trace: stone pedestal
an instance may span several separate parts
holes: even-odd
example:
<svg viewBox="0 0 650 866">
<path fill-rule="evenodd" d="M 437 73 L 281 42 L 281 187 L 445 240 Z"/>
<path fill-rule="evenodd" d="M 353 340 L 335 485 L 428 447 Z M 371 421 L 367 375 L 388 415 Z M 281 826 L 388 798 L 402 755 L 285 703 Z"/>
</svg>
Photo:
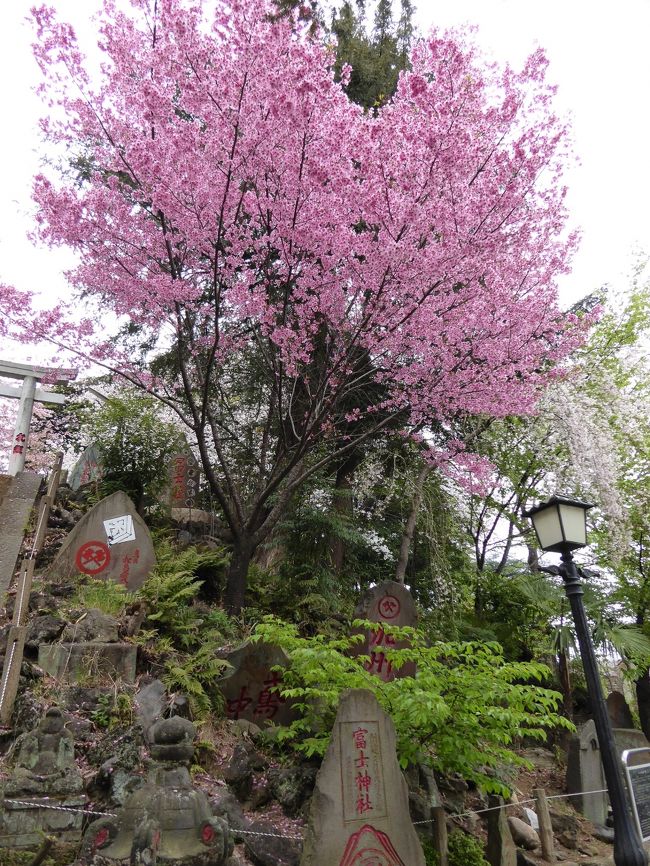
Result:
<svg viewBox="0 0 650 866">
<path fill-rule="evenodd" d="M 6 798 L 1 815 L 2 834 L 0 838 L 0 848 L 16 848 L 31 847 L 41 844 L 44 835 L 53 835 L 61 842 L 78 842 L 82 836 L 83 810 L 86 806 L 86 797 L 49 798 L 45 799 L 25 797 L 10 798 L 5 794 Z"/>
<path fill-rule="evenodd" d="M 136 672 L 137 648 L 133 644 L 123 643 L 105 643 L 92 641 L 76 643 L 62 643 L 43 645 L 39 648 L 38 664 L 50 675 L 64 682 L 76 682 L 97 676 L 106 675 L 131 683 L 135 682 Z"/>
</svg>

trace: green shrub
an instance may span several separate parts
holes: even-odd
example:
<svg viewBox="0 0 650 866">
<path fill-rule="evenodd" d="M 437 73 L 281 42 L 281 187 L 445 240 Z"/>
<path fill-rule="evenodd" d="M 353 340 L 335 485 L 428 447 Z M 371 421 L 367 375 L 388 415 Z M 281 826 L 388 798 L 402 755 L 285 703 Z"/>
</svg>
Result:
<svg viewBox="0 0 650 866">
<path fill-rule="evenodd" d="M 417 663 L 417 675 L 385 682 L 364 668 L 367 656 L 352 657 L 349 650 L 363 639 L 361 634 L 330 639 L 324 636 L 300 637 L 296 626 L 268 616 L 255 629 L 253 637 L 281 646 L 289 655 L 291 663 L 283 676 L 282 695 L 295 701 L 303 716 L 278 735 L 308 755 L 325 754 L 341 694 L 346 688 L 369 688 L 396 725 L 398 756 L 403 767 L 423 760 L 443 774 L 456 772 L 488 792 L 508 793 L 507 786 L 494 772 L 527 764 L 510 748 L 518 737 L 545 738 L 550 727 L 574 728 L 556 712 L 561 695 L 533 682 L 542 683 L 551 673 L 542 663 L 506 663 L 498 643 L 429 643 L 420 630 L 382 625 L 386 634 L 410 644 L 408 649 L 385 649 L 387 659 L 397 669 L 408 661 Z M 379 630 L 378 623 L 354 621 L 354 628 Z"/>
<path fill-rule="evenodd" d="M 223 698 L 215 683 L 229 665 L 216 654 L 235 632 L 235 626 L 225 612 L 197 599 L 203 582 L 197 575 L 198 571 L 222 569 L 228 560 L 224 550 L 200 552 L 194 546 L 178 551 L 166 541 L 157 546 L 157 563 L 148 579 L 139 591 L 139 597 L 145 601 L 148 611 L 143 627 L 136 640 L 151 660 L 162 668 L 161 678 L 169 692 L 181 692 L 188 697 L 192 718 L 202 720 L 212 711 L 220 713 L 223 709 Z"/>
<path fill-rule="evenodd" d="M 88 577 L 78 588 L 72 601 L 72 606 L 80 606 L 88 609 L 92 608 L 99 609 L 104 613 L 113 616 L 119 616 L 125 607 L 136 599 L 136 594 L 128 592 L 124 586 L 113 581 Z"/>
<path fill-rule="evenodd" d="M 455 830 L 450 834 L 448 842 L 449 866 L 490 866 L 483 854 L 483 848 L 480 842 L 474 837 L 465 833 L 460 830 Z"/>
</svg>

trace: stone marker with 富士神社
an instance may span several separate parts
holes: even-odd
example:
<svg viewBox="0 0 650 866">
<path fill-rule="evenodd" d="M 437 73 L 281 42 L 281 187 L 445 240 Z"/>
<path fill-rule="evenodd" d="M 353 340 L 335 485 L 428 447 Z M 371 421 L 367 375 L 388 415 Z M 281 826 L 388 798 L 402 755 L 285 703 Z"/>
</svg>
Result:
<svg viewBox="0 0 650 866">
<path fill-rule="evenodd" d="M 312 799 L 308 826 L 300 866 L 425 866 L 425 860 L 419 839 L 410 819 L 408 789 L 397 759 L 395 731 L 391 720 L 379 705 L 373 694 L 369 690 L 353 689 L 342 695 L 328 750 L 318 774 Z"/>
<path fill-rule="evenodd" d="M 156 562 L 151 534 L 129 497 L 124 492 L 116 492 L 102 500 L 84 515 L 67 537 L 54 561 L 48 570 L 48 574 L 58 577 L 71 577 L 79 573 L 103 580 L 111 580 L 122 585 L 131 592 L 140 588 L 148 576 Z"/>
<path fill-rule="evenodd" d="M 355 618 L 388 625 L 417 627 L 417 614 L 414 601 L 408 589 L 402 584 L 389 580 L 381 583 L 367 591 L 355 610 Z M 415 664 L 409 661 L 398 670 L 393 667 L 392 663 L 386 656 L 385 650 L 406 648 L 407 642 L 398 642 L 381 627 L 368 631 L 364 642 L 355 648 L 355 654 L 362 654 L 370 656 L 365 668 L 387 682 L 397 678 L 415 675 Z"/>
</svg>

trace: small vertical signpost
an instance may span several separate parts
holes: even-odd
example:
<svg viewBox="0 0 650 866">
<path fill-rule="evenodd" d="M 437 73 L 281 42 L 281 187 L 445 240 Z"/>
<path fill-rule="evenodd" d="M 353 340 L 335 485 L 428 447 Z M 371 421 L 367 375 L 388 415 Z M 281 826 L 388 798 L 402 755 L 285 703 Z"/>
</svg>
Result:
<svg viewBox="0 0 650 866">
<path fill-rule="evenodd" d="M 19 400 L 18 414 L 11 446 L 11 451 L 8 474 L 15 475 L 23 471 L 29 436 L 34 401 L 38 402 L 62 405 L 65 401 L 65 397 L 38 387 L 38 382 L 45 380 L 48 384 L 59 385 L 65 384 L 77 377 L 77 370 L 61 370 L 4 361 L 0 361 L 0 377 L 22 380 L 22 388 L 17 389 L 0 382 L 0 397 L 15 399 Z"/>
</svg>

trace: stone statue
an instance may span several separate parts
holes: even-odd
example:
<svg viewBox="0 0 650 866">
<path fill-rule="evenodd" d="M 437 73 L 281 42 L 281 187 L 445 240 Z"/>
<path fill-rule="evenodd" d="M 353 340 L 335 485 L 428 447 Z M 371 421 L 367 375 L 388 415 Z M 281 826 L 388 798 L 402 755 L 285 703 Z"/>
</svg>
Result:
<svg viewBox="0 0 650 866">
<path fill-rule="evenodd" d="M 14 766 L 13 772 L 5 786 L 5 796 L 28 795 L 41 797 L 55 795 L 78 795 L 82 789 L 82 778 L 74 763 L 74 742 L 72 734 L 65 727 L 65 719 L 60 709 L 51 706 L 46 712 L 36 729 L 20 736 L 12 749 L 10 760 Z"/>
<path fill-rule="evenodd" d="M 195 729 L 191 722 L 179 716 L 156 722 L 150 730 L 152 760 L 146 783 L 131 795 L 116 818 L 102 818 L 89 826 L 84 839 L 81 862 L 93 866 L 151 866 L 162 863 L 177 866 L 223 866 L 233 849 L 226 820 L 213 817 L 206 795 L 193 787 L 188 769 L 194 750 Z"/>
<path fill-rule="evenodd" d="M 46 712 L 35 730 L 22 734 L 15 742 L 9 755 L 11 770 L 6 782 L 0 789 L 0 848 L 15 849 L 39 844 L 44 834 L 53 835 L 61 841 L 78 842 L 81 836 L 85 798 L 82 778 L 74 763 L 74 742 L 72 734 L 65 727 L 65 719 L 59 708 L 51 707 Z M 4 861 L 0 851 L 0 863 Z"/>
</svg>

